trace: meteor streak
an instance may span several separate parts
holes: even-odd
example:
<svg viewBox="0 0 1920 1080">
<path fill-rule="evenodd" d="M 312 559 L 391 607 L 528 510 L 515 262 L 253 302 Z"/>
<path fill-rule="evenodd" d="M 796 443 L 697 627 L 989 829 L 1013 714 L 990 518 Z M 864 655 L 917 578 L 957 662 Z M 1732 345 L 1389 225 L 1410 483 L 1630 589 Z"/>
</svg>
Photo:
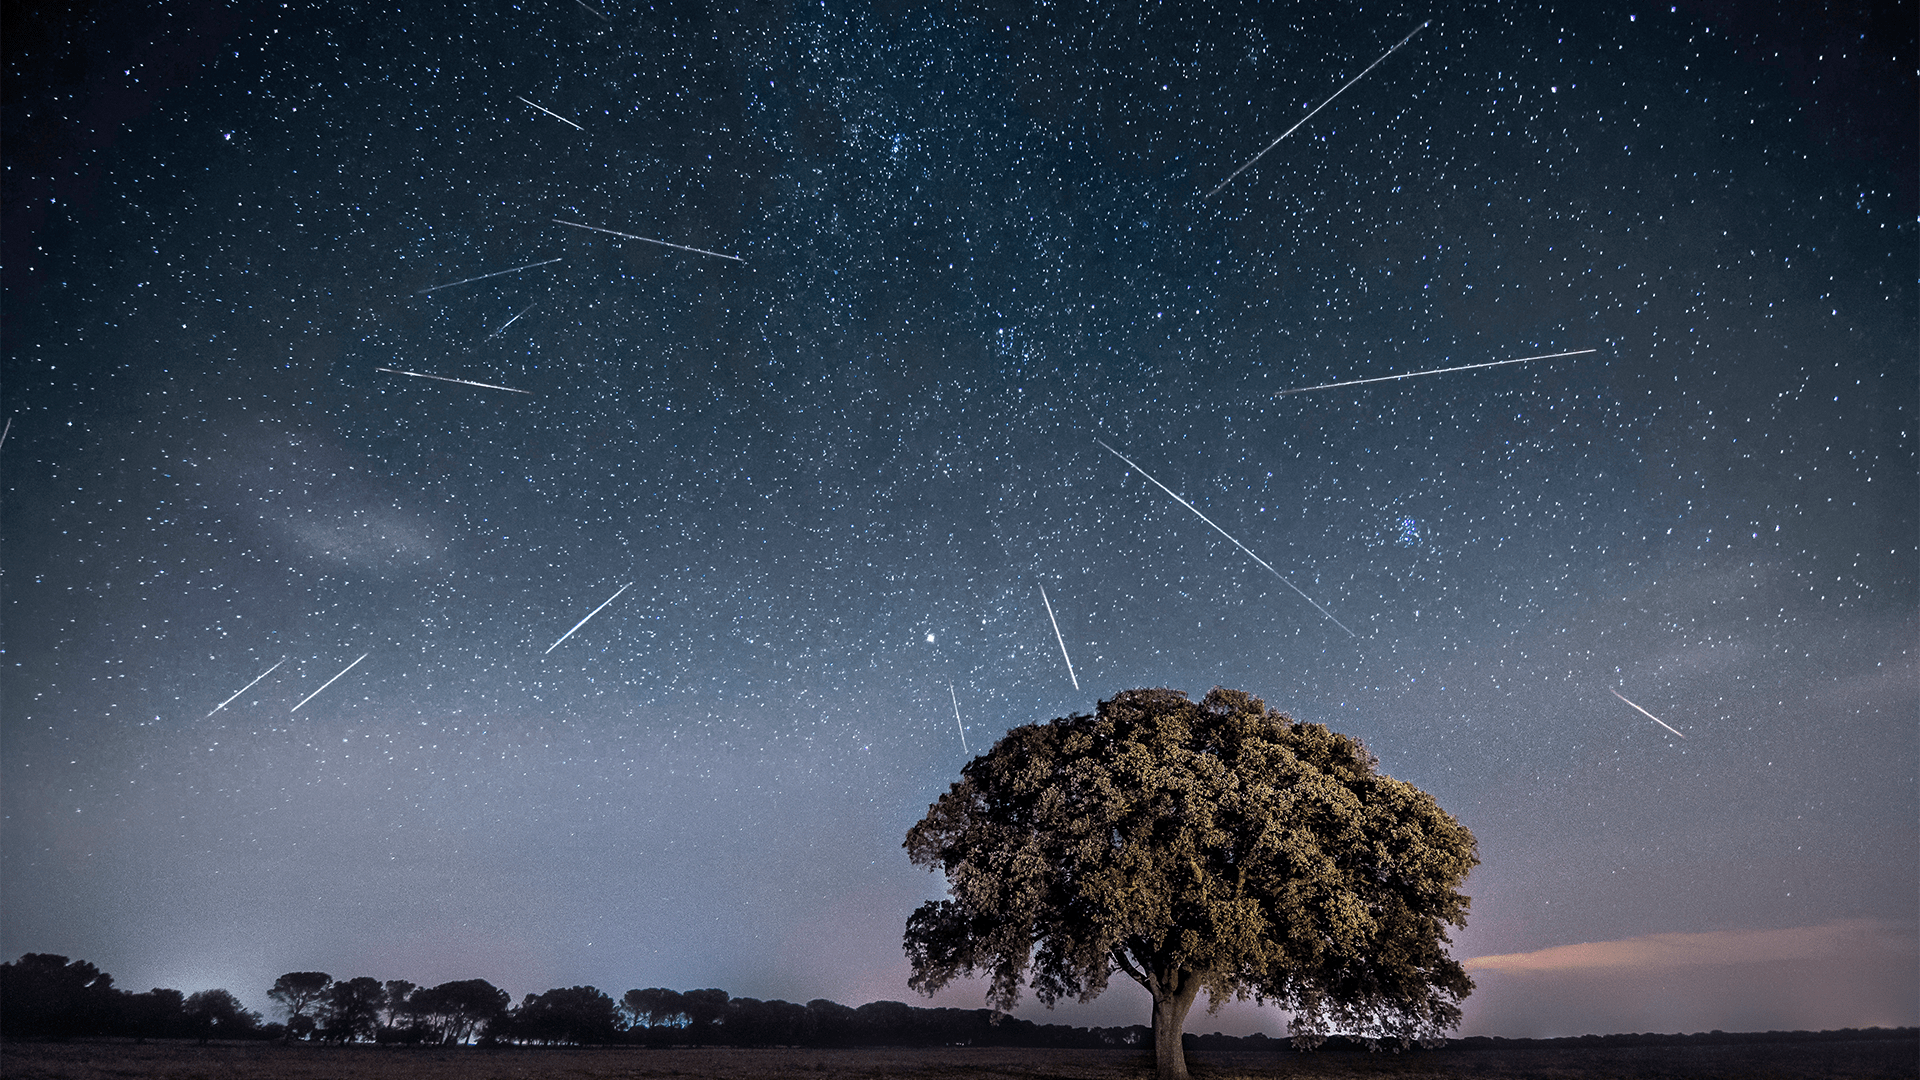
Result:
<svg viewBox="0 0 1920 1080">
<path fill-rule="evenodd" d="M 516 95 L 518 99 L 532 107 L 579 130 L 585 131 L 580 125 L 546 108 L 523 97 Z"/>
<path fill-rule="evenodd" d="M 1686 738 L 1683 734 L 1627 698 L 1616 690 L 1609 688 L 1610 692 L 1619 699 L 1664 728 L 1682 739 Z"/>
<path fill-rule="evenodd" d="M 290 713 L 295 712 L 345 674 L 360 663 L 369 653 L 364 653 L 339 673 L 294 706 Z"/>
<path fill-rule="evenodd" d="M 632 239 L 680 250 L 707 255 L 744 263 L 744 259 L 740 257 L 636 235 L 555 218 L 553 221 L 564 225 L 607 234 L 628 239 Z"/>
<path fill-rule="evenodd" d="M 530 391 L 456 378 L 382 367 L 378 367 L 375 371 L 402 375 L 477 387 L 501 390 L 531 395 Z"/>
<path fill-rule="evenodd" d="M 1359 636 L 1339 621 L 1327 610 L 1302 591 L 1276 569 L 1207 517 L 1194 506 L 1102 440 L 1095 437 L 1094 441 L 1113 454 L 1192 512 L 1216 531 L 1228 539 L 1256 562 L 1271 573 L 1290 589 L 1299 595 L 1330 621 L 1354 637 Z"/>
<path fill-rule="evenodd" d="M 577 623 L 550 646 L 543 655 L 549 654 L 562 643 L 628 589 L 632 583 L 621 586 L 619 590 Z"/>
<path fill-rule="evenodd" d="M 963 747 L 963 753 L 970 753 L 967 747 L 964 733 L 964 729 L 957 703 L 957 695 L 950 680 L 950 696 L 952 700 L 956 721 Z"/>
<path fill-rule="evenodd" d="M 1598 351 L 1594 349 L 1578 350 L 1491 362 L 1481 363 L 1386 376 L 1346 381 L 1280 391 L 1276 393 L 1276 397 L 1322 389 L 1350 386 L 1396 380 L 1434 374 L 1446 373 L 1547 359 L 1589 354 Z"/>
<path fill-rule="evenodd" d="M 443 289 L 542 266 L 561 261 L 561 257 L 556 258 L 477 276 L 421 290 L 417 295 L 423 295 Z"/>
<path fill-rule="evenodd" d="M 604 20 L 611 22 L 612 20 L 602 12 L 584 2 L 584 0 L 575 0 L 579 5 L 600 17 Z"/>
<path fill-rule="evenodd" d="M 1398 43 L 1389 49 L 1365 69 L 1335 92 L 1280 136 L 1241 166 L 1202 198 L 1203 202 L 1217 193 L 1243 172 L 1328 105 L 1342 93 L 1363 78 L 1376 67 L 1430 24 L 1431 20 L 1426 20 Z"/>
<path fill-rule="evenodd" d="M 513 316 L 489 337 L 498 337 L 509 327 L 521 317 L 538 304 L 530 304 L 528 308 L 521 311 Z"/>
<path fill-rule="evenodd" d="M 275 670 L 284 663 L 286 658 L 283 658 L 227 699 L 223 701 L 207 714 L 207 718 L 212 716 Z"/>
<path fill-rule="evenodd" d="M 1074 673 L 1073 667 L 1052 609 L 1044 589 L 1044 584 L 1040 584 L 1040 591 L 1051 623 L 1068 669 L 1074 688 L 1078 690 L 1077 677 Z"/>
</svg>

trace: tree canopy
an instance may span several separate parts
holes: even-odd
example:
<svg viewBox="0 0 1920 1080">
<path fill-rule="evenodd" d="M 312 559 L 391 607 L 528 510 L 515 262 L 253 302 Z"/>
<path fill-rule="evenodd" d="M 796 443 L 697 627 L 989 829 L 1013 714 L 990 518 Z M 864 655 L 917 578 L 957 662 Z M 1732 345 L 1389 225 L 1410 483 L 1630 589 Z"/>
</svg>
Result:
<svg viewBox="0 0 1920 1080">
<path fill-rule="evenodd" d="M 730 998 L 726 991 L 716 988 L 687 991 L 680 995 L 680 1006 L 688 1020 L 687 1031 L 690 1038 L 697 1046 L 711 1040 L 715 1026 L 724 1018 Z"/>
<path fill-rule="evenodd" d="M 224 989 L 214 989 L 195 992 L 185 998 L 181 1006 L 182 1015 L 200 1043 L 204 1044 L 214 1037 L 225 1038 L 244 1035 L 258 1027 L 259 1016 L 246 1010 L 232 993 Z"/>
<path fill-rule="evenodd" d="M 415 990 L 409 998 L 409 1006 L 438 1043 L 462 1044 L 506 1018 L 511 1001 L 510 994 L 481 979 L 453 981 Z"/>
<path fill-rule="evenodd" d="M 323 1005 L 333 981 L 330 975 L 323 972 L 287 972 L 280 976 L 269 990 L 268 995 L 287 1015 L 287 1038 L 304 1037 L 312 1032 L 318 1021 L 313 1012 Z"/>
<path fill-rule="evenodd" d="M 42 1034 L 61 1039 L 98 1034 L 105 1030 L 113 1013 L 116 999 L 111 977 L 90 963 L 52 954 L 27 953 L 15 962 L 0 965 L 0 1033 L 12 1038 L 27 1033 Z"/>
<path fill-rule="evenodd" d="M 1469 900 L 1457 890 L 1477 860 L 1472 834 L 1415 786 L 1382 774 L 1360 741 L 1315 724 L 1296 723 L 1246 693 L 1215 688 L 1198 704 L 1168 688 L 1127 691 L 1099 704 L 1095 713 L 1018 727 L 962 769 L 962 776 L 909 832 L 905 844 L 913 863 L 945 871 L 951 898 L 923 904 L 909 919 L 905 939 L 914 989 L 930 994 L 964 973 L 987 974 L 990 1004 L 1011 1009 L 1026 981 L 1043 1003 L 1098 996 L 1116 971 L 1136 980 L 1152 994 L 1157 1063 L 1162 1080 L 1186 1077 L 1180 1036 L 1187 1012 L 1203 988 L 1214 1002 L 1248 996 L 1289 1009 L 1295 1038 L 1308 1046 L 1332 1030 L 1369 1038 L 1433 1039 L 1457 1024 L 1472 981 L 1445 950 L 1448 926 L 1464 926 Z"/>
<path fill-rule="evenodd" d="M 631 1024 L 658 1027 L 681 1026 L 686 1020 L 682 995 L 678 991 L 659 987 L 628 990 L 619 1005 Z"/>
<path fill-rule="evenodd" d="M 556 988 L 539 995 L 528 994 L 514 1015 L 510 1028 L 513 1037 L 530 1042 L 582 1044 L 617 1042 L 623 1029 L 615 1003 L 607 994 L 591 986 L 576 986 L 569 988 Z"/>
<path fill-rule="evenodd" d="M 322 1033 L 327 1039 L 343 1042 L 375 1039 L 378 1033 L 381 1015 L 387 1004 L 387 992 L 380 980 L 364 976 L 333 982 L 328 989 Z"/>
</svg>

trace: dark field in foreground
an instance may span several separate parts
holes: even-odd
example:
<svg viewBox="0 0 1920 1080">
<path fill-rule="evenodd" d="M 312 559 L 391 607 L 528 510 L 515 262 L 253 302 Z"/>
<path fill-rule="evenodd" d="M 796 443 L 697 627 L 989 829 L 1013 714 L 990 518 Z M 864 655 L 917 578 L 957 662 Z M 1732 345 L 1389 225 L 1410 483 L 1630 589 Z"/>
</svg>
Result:
<svg viewBox="0 0 1920 1080">
<path fill-rule="evenodd" d="M 588 1048 L 412 1048 L 100 1043 L 8 1044 L 0 1047 L 0 1077 L 28 1080 L 100 1080 L 135 1077 L 177 1080 L 462 1080 L 681 1078 L 685 1080 L 767 1080 L 782 1077 L 941 1080 L 982 1077 L 1015 1080 L 1138 1080 L 1152 1076 L 1150 1057 L 1135 1051 L 974 1048 L 811 1050 Z M 1920 1043 L 1909 1039 L 1856 1042 L 1580 1049 L 1452 1049 L 1404 1054 L 1191 1051 L 1188 1062 L 1197 1080 L 1282 1077 L 1506 1078 L 1536 1080 L 1664 1080 L 1856 1080 L 1920 1076 Z"/>
</svg>

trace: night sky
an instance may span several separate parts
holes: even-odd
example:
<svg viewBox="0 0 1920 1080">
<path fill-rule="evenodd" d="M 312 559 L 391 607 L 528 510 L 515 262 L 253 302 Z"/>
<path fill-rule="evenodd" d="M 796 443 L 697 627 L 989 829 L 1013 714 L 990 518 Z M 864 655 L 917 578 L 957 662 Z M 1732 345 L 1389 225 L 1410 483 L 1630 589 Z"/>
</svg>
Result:
<svg viewBox="0 0 1920 1080">
<path fill-rule="evenodd" d="M 723 988 L 739 997 L 907 1001 L 904 918 L 943 883 L 908 864 L 900 841 L 968 759 L 1012 726 L 1082 711 L 1128 687 L 1233 688 L 1365 740 L 1386 771 L 1430 791 L 1480 839 L 1471 922 L 1454 946 L 1479 980 L 1463 1032 L 1512 1035 L 1859 1026 L 1920 1021 L 1916 506 L 1914 5 L 1154 5 L 503 3 L 102 4 L 80 14 L 8 12 L 4 126 L 4 722 L 0 726 L 0 953 L 55 952 L 96 962 L 127 989 L 227 987 L 256 1009 L 280 972 L 494 982 L 518 997 L 557 986 Z M 1147 1023 L 1145 993 L 1118 986 L 1095 1005 L 1022 1014 L 1074 1023 Z M 1430 24 L 1211 198 L 1216 185 L 1427 19 Z M 1189 1029 L 1280 1032 L 1280 1014 L 1237 1005 Z M 1286 389 L 1584 350 L 1576 355 L 1279 396 Z M 978 1007 L 978 983 L 934 1002 Z"/>
</svg>

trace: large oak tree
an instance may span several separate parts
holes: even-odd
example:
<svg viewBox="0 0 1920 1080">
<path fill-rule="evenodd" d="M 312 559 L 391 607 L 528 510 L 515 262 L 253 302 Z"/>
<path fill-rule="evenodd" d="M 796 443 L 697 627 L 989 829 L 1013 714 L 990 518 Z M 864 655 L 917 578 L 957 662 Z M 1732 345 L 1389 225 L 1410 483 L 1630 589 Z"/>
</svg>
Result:
<svg viewBox="0 0 1920 1080">
<path fill-rule="evenodd" d="M 965 972 L 989 975 L 989 1002 L 1011 1009 L 1026 981 L 1043 1003 L 1097 996 L 1118 971 L 1150 992 L 1160 1080 L 1185 1080 L 1182 1024 L 1201 989 L 1215 1002 L 1249 996 L 1290 1009 L 1295 1037 L 1309 1045 L 1332 1030 L 1369 1038 L 1430 1039 L 1457 1025 L 1472 981 L 1446 951 L 1446 926 L 1464 926 L 1469 900 L 1457 890 L 1476 861 L 1474 837 L 1422 790 L 1376 771 L 1376 761 L 1358 740 L 1283 716 L 1248 694 L 1216 688 L 1198 703 L 1167 689 L 1127 691 L 1085 714 L 1017 728 L 962 769 L 962 777 L 908 833 L 905 845 L 914 863 L 945 871 L 951 899 L 926 902 L 909 918 L 905 938 L 914 989 L 930 994 Z"/>
</svg>

